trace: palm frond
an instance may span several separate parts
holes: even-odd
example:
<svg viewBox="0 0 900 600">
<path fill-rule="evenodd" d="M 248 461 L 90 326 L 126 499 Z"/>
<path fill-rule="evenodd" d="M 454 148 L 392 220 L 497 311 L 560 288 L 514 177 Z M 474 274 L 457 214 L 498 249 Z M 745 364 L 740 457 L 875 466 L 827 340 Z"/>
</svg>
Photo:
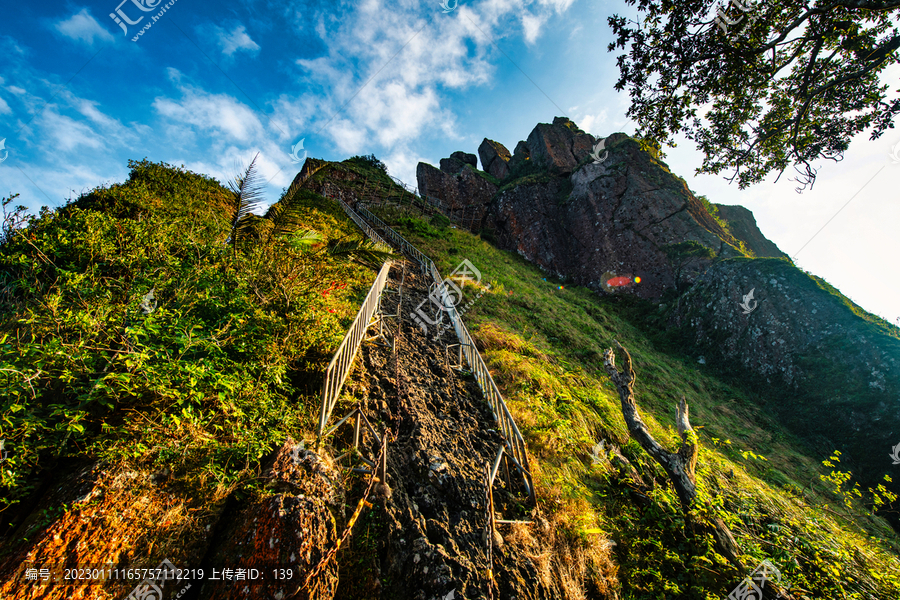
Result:
<svg viewBox="0 0 900 600">
<path fill-rule="evenodd" d="M 331 257 L 338 258 L 344 258 L 375 269 L 380 268 L 384 261 L 393 257 L 393 253 L 389 251 L 385 251 L 379 246 L 370 240 L 363 238 L 356 238 L 348 240 L 344 238 L 330 242 L 328 248 L 328 253 Z"/>
<path fill-rule="evenodd" d="M 227 184 L 233 195 L 231 206 L 232 212 L 231 241 L 233 248 L 252 231 L 253 223 L 248 217 L 263 199 L 264 181 L 258 173 L 256 163 L 259 155 L 258 152 L 248 167 L 237 175 Z"/>
<path fill-rule="evenodd" d="M 300 249 L 322 242 L 324 238 L 320 233 L 314 230 L 300 229 L 287 236 L 289 243 L 296 249 Z"/>
<path fill-rule="evenodd" d="M 301 228 L 303 224 L 300 218 L 300 203 L 299 193 L 308 178 L 296 177 L 281 199 L 270 207 L 264 216 L 274 224 L 267 241 L 277 237 L 291 234 Z"/>
<path fill-rule="evenodd" d="M 249 230 L 247 233 L 248 237 L 251 237 L 255 240 L 260 241 L 268 239 L 271 233 L 272 225 L 271 221 L 258 216 L 254 214 L 251 214 L 244 218 L 247 220 Z"/>
</svg>

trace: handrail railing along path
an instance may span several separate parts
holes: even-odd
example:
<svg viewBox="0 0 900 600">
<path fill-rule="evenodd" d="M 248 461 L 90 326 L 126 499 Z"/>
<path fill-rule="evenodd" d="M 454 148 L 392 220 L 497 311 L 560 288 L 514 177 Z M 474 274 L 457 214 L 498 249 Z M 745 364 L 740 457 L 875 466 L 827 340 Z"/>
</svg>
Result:
<svg viewBox="0 0 900 600">
<path fill-rule="evenodd" d="M 345 202 L 341 199 L 339 199 L 341 206 L 348 215 L 367 236 L 373 241 L 374 241 L 379 250 L 386 251 L 392 250 L 389 244 Z"/>
<path fill-rule="evenodd" d="M 441 293 L 442 304 L 452 323 L 467 361 L 488 403 L 506 441 L 510 457 L 522 473 L 530 499 L 535 502 L 533 481 L 523 438 L 502 396 L 461 317 L 458 313 L 441 276 L 434 262 L 363 206 L 357 206 L 358 212 L 377 226 L 390 239 L 405 252 L 417 260 L 431 276 Z"/>
<path fill-rule="evenodd" d="M 385 233 L 386 236 L 403 252 L 413 257 L 423 268 L 428 269 L 429 262 L 433 267 L 433 262 L 425 255 L 393 229 L 389 227 L 380 219 L 372 213 L 364 206 L 358 205 L 357 209 L 360 215 L 372 222 Z"/>
<path fill-rule="evenodd" d="M 350 369 L 372 319 L 380 304 L 381 294 L 385 286 L 392 263 L 391 261 L 386 261 L 379 272 L 362 305 L 355 319 L 327 368 L 323 385 L 322 398 L 322 403 L 316 437 L 320 439 L 330 418 Z"/>
</svg>

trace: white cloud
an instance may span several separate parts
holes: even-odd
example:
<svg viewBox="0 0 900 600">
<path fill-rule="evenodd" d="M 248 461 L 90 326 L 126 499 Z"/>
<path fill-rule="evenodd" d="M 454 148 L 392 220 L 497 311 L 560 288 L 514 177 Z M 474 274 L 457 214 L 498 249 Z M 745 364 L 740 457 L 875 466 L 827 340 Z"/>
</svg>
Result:
<svg viewBox="0 0 900 600">
<path fill-rule="evenodd" d="M 329 126 L 329 132 L 331 139 L 336 146 L 339 152 L 343 154 L 352 154 L 359 153 L 365 145 L 366 133 L 352 122 L 346 119 L 335 119 Z M 311 146 L 309 150 L 314 149 Z"/>
<path fill-rule="evenodd" d="M 328 125 L 325 131 L 340 148 L 357 147 L 361 129 L 367 139 L 375 140 L 392 153 L 415 142 L 424 133 L 442 133 L 455 137 L 457 108 L 446 102 L 447 91 L 460 91 L 491 82 L 499 60 L 506 60 L 493 48 L 519 24 L 527 43 L 533 44 L 553 14 L 565 11 L 574 0 L 544 0 L 528 3 L 529 10 L 523 11 L 521 0 L 486 0 L 482 2 L 461 4 L 451 13 L 423 20 L 420 3 L 406 2 L 388 12 L 380 2 L 367 0 L 338 22 L 306 15 L 304 21 L 315 23 L 316 34 L 329 42 L 327 55 L 299 61 L 305 77 L 323 87 L 322 115 L 315 120 L 323 124 L 340 109 L 340 118 L 355 123 L 357 127 Z"/>
<path fill-rule="evenodd" d="M 19 45 L 16 39 L 10 36 L 0 35 L 0 47 L 3 47 L 5 56 L 12 54 L 23 56 L 26 54 L 26 49 Z"/>
<path fill-rule="evenodd" d="M 540 34 L 540 31 L 543 25 L 546 21 L 546 17 L 534 15 L 526 11 L 520 15 L 524 34 L 527 43 L 532 44 L 536 41 Z"/>
<path fill-rule="evenodd" d="M 300 166 L 292 164 L 290 156 L 291 146 L 304 136 L 289 139 L 297 130 L 296 123 L 303 123 L 308 99 L 293 103 L 289 98 L 281 97 L 274 104 L 274 114 L 270 120 L 263 119 L 259 112 L 230 95 L 212 94 L 183 83 L 179 71 L 171 70 L 168 77 L 178 88 L 181 97 L 156 97 L 152 104 L 163 132 L 157 135 L 171 146 L 182 148 L 190 156 L 211 157 L 203 161 L 183 161 L 192 171 L 209 174 L 224 182 L 246 167 L 258 153 L 257 166 L 260 174 L 268 183 L 268 196 L 274 200 L 279 190 L 290 183 Z M 315 140 L 307 140 L 305 146 L 311 156 L 316 154 Z"/>
<path fill-rule="evenodd" d="M 86 7 L 70 17 L 55 24 L 54 27 L 58 32 L 71 39 L 92 46 L 95 40 L 110 42 L 114 41 L 114 37 L 110 34 L 108 30 L 104 29 L 90 13 Z"/>
<path fill-rule="evenodd" d="M 462 5 L 458 11 L 427 21 L 422 20 L 418 5 L 387 11 L 380 2 L 369 1 L 361 4 L 341 21 L 312 17 L 318 36 L 329 41 L 328 55 L 310 59 L 299 59 L 296 63 L 309 83 L 322 88 L 319 109 L 311 117 L 309 128 L 316 132 L 320 127 L 341 152 L 374 151 L 373 145 L 378 144 L 395 151 L 412 143 L 426 130 L 453 131 L 453 107 L 441 105 L 441 88 L 457 89 L 489 83 L 494 68 L 489 59 L 491 42 L 477 27 L 488 33 L 502 13 L 511 11 L 515 5 L 507 1 L 502 12 L 496 2 L 485 3 L 496 9 L 485 11 L 487 18 Z"/>
<path fill-rule="evenodd" d="M 240 50 L 255 54 L 259 52 L 260 46 L 255 42 L 251 38 L 247 33 L 244 25 L 237 25 L 229 33 L 224 29 L 219 27 L 215 27 L 218 44 L 226 56 L 231 56 Z"/>
<path fill-rule="evenodd" d="M 583 116 L 574 118 L 574 120 L 579 127 L 585 131 L 597 136 L 603 137 L 614 132 L 607 131 L 608 113 L 605 109 L 596 114 L 586 114 Z"/>
<path fill-rule="evenodd" d="M 574 0 L 538 0 L 538 4 L 542 6 L 550 7 L 558 14 L 566 11 L 574 2 Z"/>
<path fill-rule="evenodd" d="M 401 180 L 412 188 L 417 188 L 416 170 L 419 162 L 429 162 L 425 158 L 405 150 L 397 150 L 387 155 L 384 159 L 384 161 L 391 175 Z"/>
<path fill-rule="evenodd" d="M 11 114 L 11 110 L 7 102 L 1 97 L 0 98 L 0 114 Z"/>
<path fill-rule="evenodd" d="M 41 149 L 46 152 L 52 154 L 69 151 L 81 148 L 89 148 L 98 149 L 104 146 L 103 137 L 83 121 L 77 121 L 68 116 L 60 114 L 52 110 L 48 109 L 41 114 L 40 121 L 40 126 L 43 132 L 40 145 Z"/>
<path fill-rule="evenodd" d="M 177 129 L 189 124 L 195 128 L 186 133 L 201 133 L 208 135 L 212 132 L 223 134 L 230 140 L 238 142 L 250 142 L 263 136 L 264 128 L 255 111 L 231 97 L 223 94 L 212 94 L 186 86 L 181 88 L 182 98 L 178 100 L 162 97 L 154 99 L 152 107 L 166 120 L 168 127 Z"/>
</svg>

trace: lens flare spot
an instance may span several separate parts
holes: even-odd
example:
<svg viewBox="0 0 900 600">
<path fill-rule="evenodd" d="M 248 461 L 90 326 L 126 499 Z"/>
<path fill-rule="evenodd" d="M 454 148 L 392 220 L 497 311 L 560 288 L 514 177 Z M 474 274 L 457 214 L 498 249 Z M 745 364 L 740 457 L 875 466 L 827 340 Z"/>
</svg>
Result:
<svg viewBox="0 0 900 600">
<path fill-rule="evenodd" d="M 635 284 L 636 283 L 640 283 L 641 282 L 641 278 L 638 276 L 637 275 L 634 279 Z"/>
<path fill-rule="evenodd" d="M 618 276 L 620 277 L 615 277 L 610 279 L 606 282 L 608 286 L 615 287 L 619 287 L 623 286 L 628 285 L 632 282 L 631 278 L 622 276 Z"/>
</svg>

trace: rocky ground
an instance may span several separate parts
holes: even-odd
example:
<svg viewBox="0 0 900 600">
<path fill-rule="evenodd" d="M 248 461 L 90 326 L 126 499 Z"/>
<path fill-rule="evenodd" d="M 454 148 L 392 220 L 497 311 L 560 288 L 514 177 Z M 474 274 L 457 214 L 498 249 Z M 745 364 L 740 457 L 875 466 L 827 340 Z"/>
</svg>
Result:
<svg viewBox="0 0 900 600">
<path fill-rule="evenodd" d="M 457 343 L 452 328 L 437 334 L 435 326 L 426 335 L 408 316 L 426 297 L 428 280 L 413 263 L 396 264 L 391 272 L 391 288 L 396 291 L 403 280 L 401 293 L 386 293 L 382 305 L 384 314 L 402 314 L 387 321 L 388 338 L 397 350 L 374 344 L 366 345 L 347 391 L 361 400 L 368 417 L 391 431 L 388 458 L 389 496 L 376 499 L 376 507 L 384 512 L 384 535 L 375 554 L 380 558 L 375 569 L 378 581 L 373 590 L 384 598 L 430 599 L 435 598 L 549 598 L 554 597 L 537 565 L 527 555 L 527 543 L 506 543 L 499 534 L 493 542 L 493 566 L 488 560 L 485 530 L 487 516 L 484 465 L 493 459 L 503 440 L 473 378 L 451 368 L 446 345 Z M 517 503 L 498 478 L 494 488 L 496 504 L 511 513 Z M 528 539 L 528 532 L 510 537 Z M 494 571 L 493 585 L 487 571 Z"/>
</svg>

